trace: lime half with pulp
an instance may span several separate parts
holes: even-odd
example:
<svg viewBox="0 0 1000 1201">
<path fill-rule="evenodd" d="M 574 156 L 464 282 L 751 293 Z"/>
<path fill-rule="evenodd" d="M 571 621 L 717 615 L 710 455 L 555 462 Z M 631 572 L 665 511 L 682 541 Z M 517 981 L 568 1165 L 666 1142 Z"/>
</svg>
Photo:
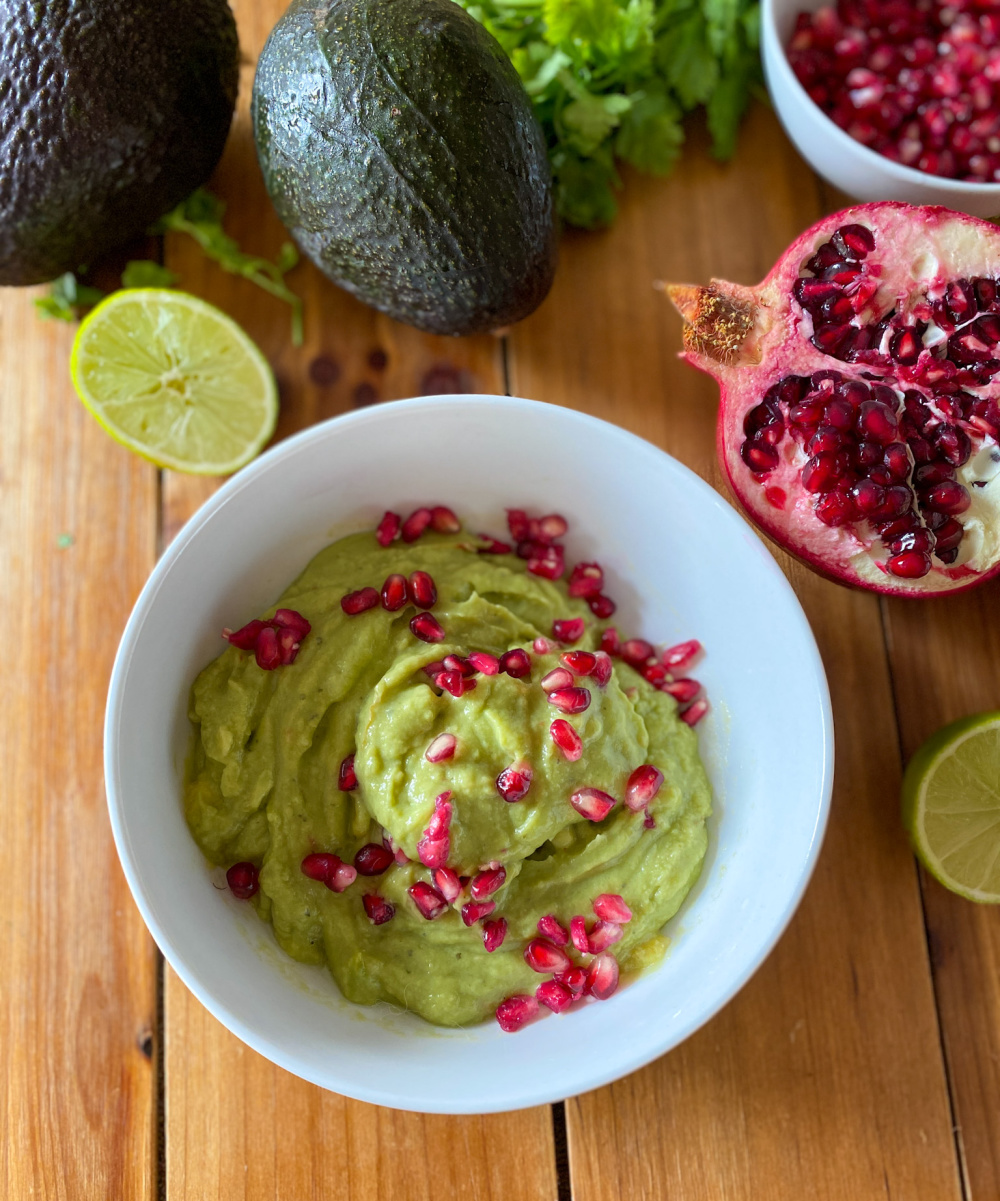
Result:
<svg viewBox="0 0 1000 1201">
<path fill-rule="evenodd" d="M 272 371 L 260 350 L 233 320 L 213 306 L 189 294 L 167 289 L 128 289 L 111 294 L 84 319 L 76 335 L 71 356 L 71 376 L 77 392 L 87 409 L 116 440 L 159 466 L 196 474 L 221 475 L 232 473 L 256 456 L 274 432 L 278 408 L 277 390 Z"/>
<path fill-rule="evenodd" d="M 903 820 L 921 862 L 945 887 L 968 899 L 984 903 L 1000 903 L 1000 712 L 992 712 L 959 720 L 938 731 L 915 754 L 904 775 L 902 798 Z"/>
</svg>

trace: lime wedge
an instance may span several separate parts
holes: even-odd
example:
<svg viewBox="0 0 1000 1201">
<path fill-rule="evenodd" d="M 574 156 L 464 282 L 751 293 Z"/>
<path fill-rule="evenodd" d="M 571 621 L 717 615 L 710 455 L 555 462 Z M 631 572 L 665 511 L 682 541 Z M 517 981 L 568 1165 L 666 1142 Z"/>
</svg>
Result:
<svg viewBox="0 0 1000 1201">
<path fill-rule="evenodd" d="M 256 456 L 274 432 L 278 408 L 277 389 L 271 369 L 259 349 L 234 321 L 207 302 L 176 290 L 151 288 L 116 291 L 93 309 L 82 323 L 75 338 L 70 363 L 73 384 L 85 406 L 114 439 L 159 466 L 196 474 L 221 475 L 232 473 Z"/>
<path fill-rule="evenodd" d="M 959 720 L 938 731 L 916 752 L 904 775 L 902 797 L 903 821 L 923 866 L 947 888 L 970 900 L 985 903 L 1000 903 L 1000 712 L 992 712 Z"/>
</svg>

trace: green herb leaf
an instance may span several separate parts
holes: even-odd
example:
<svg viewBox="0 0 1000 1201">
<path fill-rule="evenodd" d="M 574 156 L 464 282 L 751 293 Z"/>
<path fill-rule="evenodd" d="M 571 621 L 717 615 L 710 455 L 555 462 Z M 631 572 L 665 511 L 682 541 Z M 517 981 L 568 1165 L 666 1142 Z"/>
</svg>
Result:
<svg viewBox="0 0 1000 1201">
<path fill-rule="evenodd" d="M 614 193 L 620 182 L 614 167 L 610 149 L 605 148 L 600 155 L 579 157 L 562 148 L 553 156 L 557 209 L 570 224 L 588 229 L 594 229 L 611 224 L 617 212 L 617 203 Z"/>
<path fill-rule="evenodd" d="M 122 288 L 171 288 L 175 286 L 179 278 L 177 274 L 165 267 L 151 260 L 130 260 L 121 274 Z"/>
<path fill-rule="evenodd" d="M 684 140 L 684 132 L 680 123 L 681 111 L 664 90 L 652 90 L 634 94 L 632 106 L 623 118 L 614 144 L 616 155 L 641 171 L 656 175 L 667 175 L 675 164 Z"/>
<path fill-rule="evenodd" d="M 74 273 L 68 272 L 51 282 L 49 289 L 49 295 L 34 300 L 37 313 L 41 318 L 62 320 L 72 322 L 79 320 L 81 313 L 97 304 L 105 296 L 101 290 L 79 283 Z"/>
</svg>

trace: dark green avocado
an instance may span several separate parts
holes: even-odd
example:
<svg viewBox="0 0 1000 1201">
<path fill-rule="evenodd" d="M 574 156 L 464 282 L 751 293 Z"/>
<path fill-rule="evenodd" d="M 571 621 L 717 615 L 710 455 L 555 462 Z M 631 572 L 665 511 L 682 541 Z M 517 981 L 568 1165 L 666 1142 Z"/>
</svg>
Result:
<svg viewBox="0 0 1000 1201">
<path fill-rule="evenodd" d="M 93 262 L 105 251 L 134 239 L 208 178 L 220 157 L 230 125 L 238 84 L 238 44 L 234 19 L 226 0 L 0 0 L 0 285 L 26 285 L 45 281 Z"/>
<path fill-rule="evenodd" d="M 390 316 L 436 334 L 468 334 L 509 325 L 533 311 L 549 291 L 555 267 L 556 245 L 550 172 L 544 135 L 513 66 L 495 39 L 451 0 L 294 0 L 271 33 L 258 63 L 253 92 L 253 121 L 258 154 L 267 187 L 279 215 L 304 253 L 337 283 Z"/>
</svg>

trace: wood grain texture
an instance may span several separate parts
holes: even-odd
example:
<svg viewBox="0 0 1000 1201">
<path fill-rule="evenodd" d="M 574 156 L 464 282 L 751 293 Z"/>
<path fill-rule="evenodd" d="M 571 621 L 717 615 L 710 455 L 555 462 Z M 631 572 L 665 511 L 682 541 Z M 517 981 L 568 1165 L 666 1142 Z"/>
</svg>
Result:
<svg viewBox="0 0 1000 1201">
<path fill-rule="evenodd" d="M 567 1103 L 573 1201 L 681 1197 L 686 1201 L 817 1198 L 856 1201 L 890 1197 L 939 1201 L 961 1196 L 916 875 L 897 817 L 899 754 L 877 598 L 841 589 L 782 559 L 816 632 L 831 683 L 838 739 L 836 794 L 825 848 L 803 905 L 775 952 L 743 992 L 696 1036 L 650 1067 L 616 1084 Z M 617 226 L 595 239 L 569 238 L 554 292 L 543 308 L 510 335 L 511 388 L 521 394 L 587 409 L 657 442 L 718 485 L 714 451 L 715 383 L 676 360 L 680 322 L 652 287 L 654 278 L 701 282 L 714 275 L 749 283 L 760 280 L 787 243 L 821 213 L 820 193 L 767 112 L 760 108 L 751 115 L 736 162 L 721 168 L 693 145 L 676 177 L 665 183 L 630 178 Z M 781 632 L 761 630 L 762 648 Z"/>
<path fill-rule="evenodd" d="M 165 1001 L 167 1192 L 168 1201 L 201 1201 L 337 1199 L 341 1201 L 555 1201 L 557 1189 L 550 1109 L 546 1106 L 509 1115 L 457 1118 L 404 1114 L 347 1100 L 295 1078 L 246 1048 L 207 1013 L 168 968 Z M 423 393 L 466 391 L 504 392 L 501 342 L 489 337 L 459 340 L 430 337 L 388 320 L 336 288 L 308 264 L 296 269 L 291 282 L 306 299 L 306 344 L 297 350 L 290 345 L 286 309 L 248 284 L 219 272 L 182 238 L 168 240 L 165 261 L 182 275 L 182 285 L 215 302 L 240 321 L 269 357 L 280 383 L 282 405 L 278 438 L 356 406 Z M 247 250 L 272 255 L 286 236 L 267 200 L 255 161 L 247 116 L 252 70 L 243 72 L 240 114 L 212 189 L 232 202 L 227 226 Z M 164 474 L 162 536 L 166 543 L 219 482 Z M 234 3 L 246 63 L 252 63 L 284 3 Z"/>
<path fill-rule="evenodd" d="M 70 387 L 67 362 L 74 329 L 37 319 L 31 298 L 39 291 L 0 290 L 0 600 L 7 627 L 0 709 L 0 755 L 4 778 L 0 808 L 0 874 L 5 891 L 0 937 L 0 1195 L 13 1199 L 148 1198 L 152 1182 L 153 1086 L 150 1050 L 155 1009 L 155 951 L 128 893 L 112 844 L 102 781 L 103 708 L 113 656 L 132 603 L 153 563 L 156 511 L 155 472 L 109 439 L 85 412 Z"/>
</svg>

